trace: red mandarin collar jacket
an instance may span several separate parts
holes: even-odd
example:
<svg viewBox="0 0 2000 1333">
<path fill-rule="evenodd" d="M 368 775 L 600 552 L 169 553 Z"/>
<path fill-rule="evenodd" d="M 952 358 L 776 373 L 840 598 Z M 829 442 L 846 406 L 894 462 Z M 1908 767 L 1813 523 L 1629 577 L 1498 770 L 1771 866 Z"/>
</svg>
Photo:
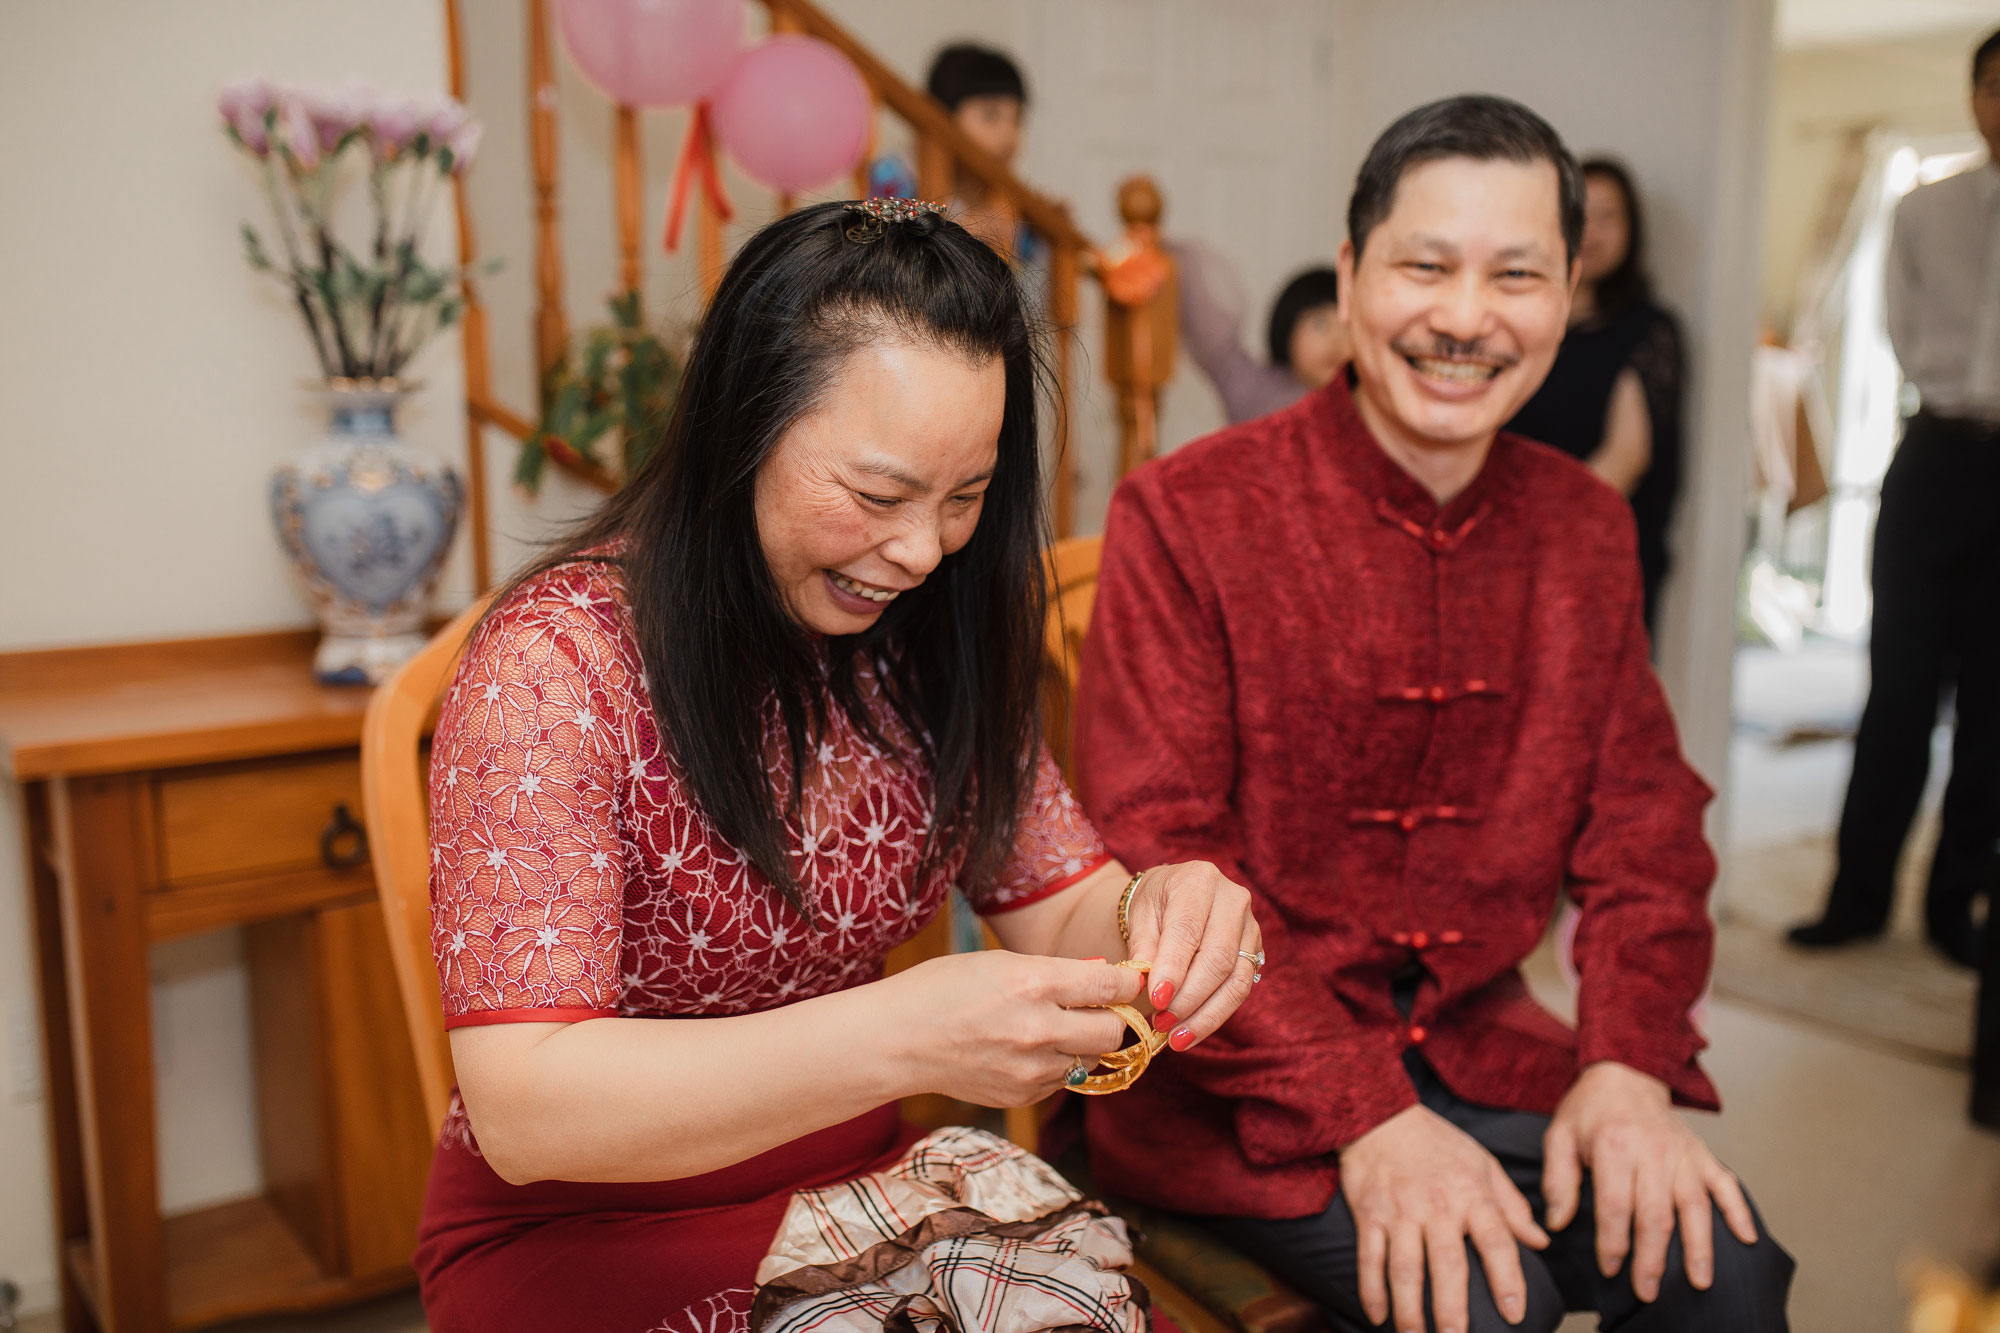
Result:
<svg viewBox="0 0 2000 1333">
<path fill-rule="evenodd" d="M 1324 1210 L 1337 1186 L 1337 1149 L 1417 1100 L 1400 1058 L 1414 1044 L 1457 1096 L 1482 1105 L 1551 1112 L 1584 1064 L 1613 1059 L 1666 1081 L 1682 1104 L 1716 1110 L 1716 1093 L 1695 1062 L 1704 1043 L 1688 1017 L 1709 973 L 1713 935 L 1705 901 L 1716 867 L 1701 828 L 1710 791 L 1685 761 L 1648 655 L 1630 509 L 1582 465 L 1539 444 L 1502 434 L 1470 488 L 1442 508 L 1373 441 L 1343 379 L 1285 411 L 1211 435 L 1133 473 L 1115 493 L 1079 689 L 1076 741 L 1082 802 L 1115 854 L 1133 867 L 1201 858 L 1252 889 L 1269 959 L 1249 1001 L 1207 1042 L 1159 1061 L 1130 1091 L 1087 1106 L 1094 1170 L 1105 1189 L 1163 1207 L 1208 1214 L 1291 1218 Z M 1574 1031 L 1531 1000 L 1517 967 L 1542 939 L 1564 885 L 1578 904 L 1579 1029 Z M 1422 979 L 1407 1019 L 1392 1001 L 1391 976 L 1415 963 Z"/>
</svg>

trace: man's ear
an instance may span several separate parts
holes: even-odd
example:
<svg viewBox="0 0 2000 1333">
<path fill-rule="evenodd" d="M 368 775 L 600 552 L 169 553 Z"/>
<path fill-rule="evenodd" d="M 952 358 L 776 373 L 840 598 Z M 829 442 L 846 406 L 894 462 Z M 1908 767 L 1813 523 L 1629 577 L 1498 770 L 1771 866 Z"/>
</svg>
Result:
<svg viewBox="0 0 2000 1333">
<path fill-rule="evenodd" d="M 1336 306 L 1338 317 L 1344 325 L 1350 322 L 1350 297 L 1353 289 L 1356 258 L 1351 239 L 1343 239 L 1336 255 L 1337 290 L 1336 295 Z"/>
</svg>

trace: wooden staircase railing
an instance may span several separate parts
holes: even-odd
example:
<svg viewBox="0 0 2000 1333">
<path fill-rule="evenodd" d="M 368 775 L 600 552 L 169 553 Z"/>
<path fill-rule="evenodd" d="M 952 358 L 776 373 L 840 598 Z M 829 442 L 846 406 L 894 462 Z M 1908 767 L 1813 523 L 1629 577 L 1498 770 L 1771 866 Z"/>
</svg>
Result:
<svg viewBox="0 0 2000 1333">
<path fill-rule="evenodd" d="M 961 173 L 979 179 L 1007 221 L 1026 225 L 1050 250 L 1045 318 L 1054 338 L 1050 357 L 1057 403 L 1050 502 L 1057 538 L 1074 532 L 1077 477 L 1072 438 L 1079 287 L 1084 276 L 1097 280 L 1106 300 L 1104 367 L 1119 402 L 1118 476 L 1156 452 L 1158 399 L 1176 361 L 1172 267 L 1157 239 L 1162 197 L 1150 179 L 1137 176 L 1121 184 L 1118 199 L 1125 233 L 1113 247 L 1099 247 L 1078 229 L 1064 206 L 1034 190 L 962 132 L 939 103 L 901 77 L 809 0 L 763 0 L 774 32 L 804 33 L 833 45 L 853 63 L 878 110 L 900 117 L 916 135 L 918 193 L 926 199 L 949 199 Z M 543 377 L 567 355 L 569 332 L 563 305 L 556 78 L 547 0 L 528 0 L 528 105 L 537 238 L 535 336 L 538 369 Z M 491 425 L 523 441 L 535 432 L 532 420 L 498 402 L 492 388 L 485 311 L 473 279 L 465 281 L 464 345 L 468 402 L 469 505 L 475 581 L 482 592 L 492 585 L 484 477 L 483 429 Z M 644 192 L 638 111 L 623 105 L 617 109 L 614 178 L 622 287 L 636 293 L 643 283 Z M 704 192 L 697 192 L 696 257 L 705 295 L 713 295 L 726 262 L 724 224 Z M 554 447 L 549 458 L 561 469 L 608 493 L 619 484 L 612 472 L 569 450 Z M 443 0 L 451 58 L 451 92 L 465 99 L 459 0 Z M 462 184 L 457 199 L 462 263 L 472 265 L 474 236 Z M 866 165 L 855 172 L 855 195 L 866 195 Z"/>
</svg>

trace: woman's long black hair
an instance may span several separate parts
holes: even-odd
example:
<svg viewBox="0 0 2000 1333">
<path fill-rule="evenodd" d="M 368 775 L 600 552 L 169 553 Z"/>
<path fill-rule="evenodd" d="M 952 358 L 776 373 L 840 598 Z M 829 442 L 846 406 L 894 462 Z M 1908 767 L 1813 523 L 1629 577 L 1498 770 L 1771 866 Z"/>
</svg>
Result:
<svg viewBox="0 0 2000 1333">
<path fill-rule="evenodd" d="M 927 869 L 959 857 L 959 883 L 977 884 L 1000 869 L 1034 780 L 1037 676 L 1044 607 L 1041 554 L 1047 536 L 1036 412 L 1042 372 L 1022 302 L 1008 264 L 962 227 L 933 213 L 884 224 L 835 202 L 800 209 L 751 236 L 729 267 L 693 342 L 674 415 L 646 464 L 581 529 L 522 575 L 517 584 L 611 542 L 621 567 L 657 722 L 710 821 L 809 920 L 814 913 L 800 885 L 767 764 L 767 728 L 775 716 L 788 748 L 793 811 L 831 704 L 880 743 L 854 678 L 857 659 L 877 663 L 888 700 L 928 763 L 936 811 L 922 860 Z M 977 360 L 999 357 L 1005 365 L 1005 405 L 994 473 L 974 536 L 859 636 L 820 639 L 789 616 L 761 549 L 753 501 L 758 470 L 790 427 L 818 405 L 848 353 L 880 341 L 907 341 Z"/>
<path fill-rule="evenodd" d="M 1622 261 L 1598 282 L 1595 293 L 1597 312 L 1607 319 L 1652 299 L 1652 286 L 1645 264 L 1645 229 L 1641 202 L 1630 170 L 1617 158 L 1601 156 L 1588 159 L 1580 164 L 1581 175 L 1587 180 L 1594 175 L 1612 181 L 1620 190 L 1628 226 L 1628 246 Z"/>
</svg>

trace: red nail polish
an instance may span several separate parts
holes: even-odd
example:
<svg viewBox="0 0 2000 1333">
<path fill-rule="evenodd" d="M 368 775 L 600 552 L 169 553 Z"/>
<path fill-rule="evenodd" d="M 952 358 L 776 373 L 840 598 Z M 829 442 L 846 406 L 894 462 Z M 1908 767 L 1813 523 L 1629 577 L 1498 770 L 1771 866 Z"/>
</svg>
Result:
<svg viewBox="0 0 2000 1333">
<path fill-rule="evenodd" d="M 1170 1004 L 1175 991 L 1174 983 L 1167 981 L 1162 981 L 1153 988 L 1151 995 L 1152 1003 L 1156 1009 L 1164 1009 Z"/>
<path fill-rule="evenodd" d="M 1153 1024 L 1156 1031 L 1165 1032 L 1172 1028 L 1176 1022 L 1176 1016 L 1169 1011 L 1161 1010 L 1154 1017 Z"/>
<path fill-rule="evenodd" d="M 1104 962 L 1108 960 L 1103 956 L 1094 956 L 1080 960 L 1087 962 Z"/>
<path fill-rule="evenodd" d="M 1189 1029 L 1183 1027 L 1175 1030 L 1169 1037 L 1169 1046 L 1176 1052 L 1185 1051 L 1193 1042 L 1194 1036 Z"/>
</svg>

